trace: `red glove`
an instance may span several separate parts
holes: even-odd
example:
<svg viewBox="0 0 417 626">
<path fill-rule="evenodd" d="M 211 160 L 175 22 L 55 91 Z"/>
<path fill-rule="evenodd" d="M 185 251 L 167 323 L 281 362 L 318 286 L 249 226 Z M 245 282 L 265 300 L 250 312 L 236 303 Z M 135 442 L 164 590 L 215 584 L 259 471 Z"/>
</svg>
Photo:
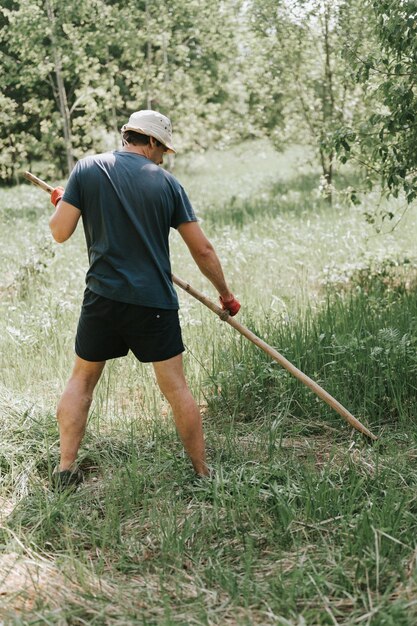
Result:
<svg viewBox="0 0 417 626">
<path fill-rule="evenodd" d="M 58 203 L 62 198 L 64 194 L 65 190 L 63 187 L 59 186 L 55 188 L 54 188 L 52 192 L 51 193 L 51 200 L 52 204 L 56 207 Z"/>
<path fill-rule="evenodd" d="M 221 305 L 222 309 L 226 311 L 226 310 L 229 311 L 230 315 L 232 316 L 236 315 L 241 307 L 241 306 L 238 300 L 232 295 L 229 299 L 225 299 L 220 296 L 219 300 L 220 300 Z"/>
</svg>

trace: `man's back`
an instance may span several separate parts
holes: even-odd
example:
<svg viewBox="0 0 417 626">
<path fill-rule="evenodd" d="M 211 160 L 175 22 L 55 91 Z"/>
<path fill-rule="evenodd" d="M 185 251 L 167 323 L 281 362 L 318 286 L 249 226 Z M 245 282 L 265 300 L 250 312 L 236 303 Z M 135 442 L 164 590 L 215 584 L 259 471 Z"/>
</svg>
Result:
<svg viewBox="0 0 417 626">
<path fill-rule="evenodd" d="M 174 309 L 178 308 L 178 300 L 171 281 L 171 271 L 168 240 L 170 227 L 176 228 L 182 223 L 196 220 L 192 207 L 182 187 L 174 177 L 144 156 L 124 151 L 117 151 L 88 157 L 77 163 L 66 188 L 64 200 L 81 210 L 90 264 L 86 280 L 88 288 L 98 294 L 114 300 L 147 306 Z"/>
</svg>

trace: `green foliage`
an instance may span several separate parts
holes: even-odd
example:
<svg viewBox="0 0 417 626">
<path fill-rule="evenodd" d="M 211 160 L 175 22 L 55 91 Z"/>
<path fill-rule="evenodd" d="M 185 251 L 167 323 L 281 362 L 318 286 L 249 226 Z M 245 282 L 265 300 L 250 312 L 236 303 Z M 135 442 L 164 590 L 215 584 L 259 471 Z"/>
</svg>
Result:
<svg viewBox="0 0 417 626">
<path fill-rule="evenodd" d="M 173 0 L 168 3 L 161 0 L 82 0 L 72 4 L 61 0 L 4 0 L 0 12 L 2 92 L 0 98 L 0 182 L 11 184 L 18 182 L 24 168 L 56 177 L 66 176 L 76 160 L 87 152 L 120 147 L 120 127 L 133 110 L 156 107 L 172 118 L 179 151 L 203 152 L 212 145 L 222 149 L 239 139 L 269 137 L 278 151 L 295 141 L 311 149 L 322 174 L 320 190 L 329 201 L 333 197 L 336 156 L 343 163 L 353 160 L 364 168 L 364 181 L 350 192 L 352 201 L 357 203 L 360 191 L 381 183 L 384 191 L 396 197 L 403 192 L 408 203 L 416 198 L 417 179 L 415 150 L 416 140 L 416 26 L 414 2 L 343 0 L 209 0 Z"/>
<path fill-rule="evenodd" d="M 99 35 L 98 24 L 105 24 L 104 32 L 111 28 L 109 7 L 99 0 L 85 0 L 80 3 L 66 3 L 61 0 L 51 0 L 45 3 L 38 0 L 14 4 L 2 8 L 3 23 L 1 38 L 5 51 L 2 68 L 6 79 L 4 94 L 13 112 L 13 119 L 5 120 L 2 129 L 6 150 L 4 165 L 0 177 L 9 183 L 25 165 L 37 160 L 52 160 L 61 172 L 66 170 L 66 157 L 68 150 L 72 156 L 78 157 L 97 140 L 101 127 L 106 121 L 105 112 L 110 108 L 110 101 L 117 96 L 102 85 L 107 74 L 106 62 L 106 43 Z M 63 82 L 68 111 L 62 111 L 60 99 L 61 95 L 58 73 Z M 65 123 L 70 124 L 70 137 L 63 136 Z M 52 11 L 53 21 L 48 11 Z"/>
<path fill-rule="evenodd" d="M 330 199 L 332 191 L 334 160 L 334 147 L 331 140 L 333 133 L 341 126 L 362 114 L 361 88 L 355 82 L 350 63 L 340 55 L 346 41 L 357 50 L 363 46 L 362 24 L 364 13 L 362 3 L 355 0 L 299 2 L 253 1 L 251 5 L 250 22 L 254 36 L 253 43 L 255 55 L 259 60 L 255 66 L 258 74 L 248 86 L 251 111 L 259 128 L 269 135 L 277 147 L 282 147 L 289 141 L 296 141 L 312 147 L 321 166 L 323 179 L 323 191 Z"/>
<path fill-rule="evenodd" d="M 415 83 L 417 50 L 417 23 L 415 17 L 416 6 L 414 1 L 398 2 L 391 0 L 375 1 L 369 0 L 367 4 L 369 11 L 369 40 L 367 52 L 361 55 L 357 51 L 347 50 L 347 55 L 356 74 L 358 83 L 367 86 L 367 99 L 372 105 L 372 112 L 359 124 L 341 129 L 335 136 L 336 146 L 343 161 L 351 157 L 360 159 L 365 167 L 369 185 L 375 182 L 381 183 L 384 191 L 396 197 L 403 191 L 408 204 L 415 199 L 417 186 L 416 159 L 417 124 L 415 123 L 416 95 Z"/>
<path fill-rule="evenodd" d="M 0 163 L 0 179 L 8 183 L 15 182 L 22 169 L 35 161 L 52 161 L 60 174 L 68 173 L 74 161 L 90 150 L 98 151 L 120 146 L 119 129 L 132 111 L 142 108 L 158 108 L 172 118 L 179 148 L 203 149 L 216 141 L 226 145 L 242 131 L 242 125 L 237 114 L 244 102 L 238 77 L 230 78 L 230 59 L 237 58 L 236 26 L 240 2 L 217 0 L 210 2 L 176 0 L 167 4 L 161 0 L 137 2 L 126 0 L 110 3 L 103 0 L 83 0 L 74 4 L 58 0 L 30 0 L 23 3 L 5 2 L 1 10 L 0 40 L 4 51 L 0 66 L 5 77 L 1 99 L 0 129 L 3 139 Z"/>
</svg>

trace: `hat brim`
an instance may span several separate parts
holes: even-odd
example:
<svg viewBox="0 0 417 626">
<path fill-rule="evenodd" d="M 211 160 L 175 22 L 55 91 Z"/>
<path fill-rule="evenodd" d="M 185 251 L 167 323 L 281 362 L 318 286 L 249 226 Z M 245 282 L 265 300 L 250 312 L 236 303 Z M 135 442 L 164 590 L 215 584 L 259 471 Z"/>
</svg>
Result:
<svg viewBox="0 0 417 626">
<path fill-rule="evenodd" d="M 148 131 L 138 127 L 134 127 L 129 125 L 130 124 L 125 124 L 121 130 L 122 133 L 129 130 L 148 136 L 152 136 L 163 144 L 167 148 L 167 152 L 173 154 L 177 153 L 175 149 L 171 143 L 167 143 L 159 136 L 155 133 L 152 134 Z"/>
</svg>

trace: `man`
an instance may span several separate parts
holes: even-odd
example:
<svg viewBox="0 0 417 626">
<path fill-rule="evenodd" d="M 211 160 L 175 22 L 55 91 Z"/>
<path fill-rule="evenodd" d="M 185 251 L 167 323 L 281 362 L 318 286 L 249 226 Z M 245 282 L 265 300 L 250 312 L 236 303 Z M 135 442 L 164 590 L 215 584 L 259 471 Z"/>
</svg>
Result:
<svg viewBox="0 0 417 626">
<path fill-rule="evenodd" d="M 54 474 L 54 485 L 63 487 L 80 482 L 83 476 L 75 466 L 78 450 L 84 434 L 93 392 L 108 359 L 124 356 L 130 349 L 141 362 L 152 362 L 159 387 L 171 406 L 177 430 L 197 475 L 208 475 L 201 415 L 184 377 L 182 362 L 183 345 L 178 317 L 178 298 L 172 283 L 168 240 L 170 227 L 177 228 L 199 268 L 217 289 L 223 309 L 235 315 L 241 307 L 226 283 L 220 262 L 211 244 L 199 226 L 187 195 L 175 177 L 160 167 L 165 152 L 174 153 L 170 119 L 155 111 L 144 110 L 133 113 L 122 129 L 123 150 L 86 157 L 76 164 L 65 190 L 60 186 L 51 193 L 51 200 L 56 208 L 50 220 L 51 233 L 57 242 L 65 242 L 73 233 L 82 217 L 90 264 L 86 277 L 86 288 L 76 336 L 74 368 L 58 405 L 57 415 L 60 431 L 60 463 Z"/>
</svg>

